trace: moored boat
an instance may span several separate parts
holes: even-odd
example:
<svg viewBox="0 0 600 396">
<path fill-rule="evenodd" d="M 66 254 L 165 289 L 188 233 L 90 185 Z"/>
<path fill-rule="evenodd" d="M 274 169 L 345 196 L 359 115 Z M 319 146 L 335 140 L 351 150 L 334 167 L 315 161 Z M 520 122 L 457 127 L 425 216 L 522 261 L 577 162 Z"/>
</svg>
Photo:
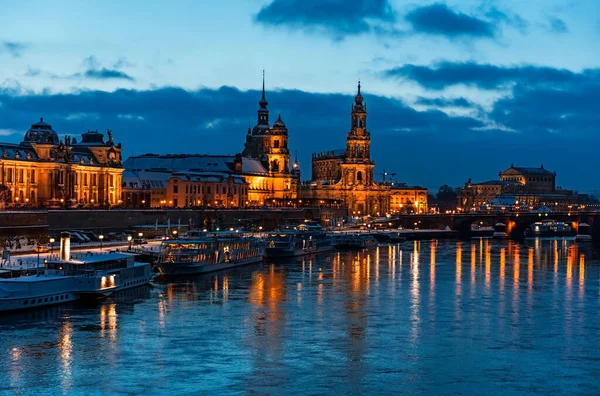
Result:
<svg viewBox="0 0 600 396">
<path fill-rule="evenodd" d="M 331 239 L 321 226 L 314 222 L 306 222 L 295 227 L 289 226 L 279 231 L 274 231 L 268 235 L 266 251 L 266 257 L 271 258 L 275 258 L 296 257 L 311 254 L 315 254 L 329 251 L 333 249 Z"/>
<path fill-rule="evenodd" d="M 373 234 L 347 233 L 342 234 L 337 234 L 335 235 L 332 243 L 335 248 L 342 249 L 361 249 L 376 245 L 378 241 Z"/>
<path fill-rule="evenodd" d="M 239 266 L 262 262 L 265 256 L 264 242 L 254 237 L 249 237 L 236 233 L 215 233 L 207 237 L 167 240 L 162 243 L 156 266 L 162 275 L 192 275 L 221 270 Z"/>
<path fill-rule="evenodd" d="M 0 279 L 0 312 L 27 309 L 59 304 L 77 300 L 88 297 L 104 297 L 118 291 L 142 285 L 148 283 L 153 275 L 150 263 L 135 262 L 135 255 L 122 253 L 115 253 L 92 255 L 82 255 L 76 258 L 70 258 L 70 244 L 69 237 L 62 235 L 61 240 L 60 260 L 47 260 L 43 269 L 32 275 L 25 275 L 14 278 Z"/>
</svg>

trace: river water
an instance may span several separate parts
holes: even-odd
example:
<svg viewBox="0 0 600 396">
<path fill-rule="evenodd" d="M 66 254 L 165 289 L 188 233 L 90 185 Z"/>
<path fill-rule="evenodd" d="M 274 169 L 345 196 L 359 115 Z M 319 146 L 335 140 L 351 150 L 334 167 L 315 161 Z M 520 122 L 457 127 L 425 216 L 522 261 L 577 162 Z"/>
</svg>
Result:
<svg viewBox="0 0 600 396">
<path fill-rule="evenodd" d="M 74 304 L 0 317 L 0 366 L 3 372 L 0 392 L 10 394 L 205 394 L 212 391 L 224 394 L 364 394 L 410 393 L 423 394 L 600 393 L 600 263 L 598 254 L 591 247 L 564 240 L 537 240 L 524 243 L 475 240 L 468 242 L 444 241 L 405 242 L 358 252 L 337 252 L 281 263 L 271 263 L 133 290 L 95 305 Z"/>
</svg>

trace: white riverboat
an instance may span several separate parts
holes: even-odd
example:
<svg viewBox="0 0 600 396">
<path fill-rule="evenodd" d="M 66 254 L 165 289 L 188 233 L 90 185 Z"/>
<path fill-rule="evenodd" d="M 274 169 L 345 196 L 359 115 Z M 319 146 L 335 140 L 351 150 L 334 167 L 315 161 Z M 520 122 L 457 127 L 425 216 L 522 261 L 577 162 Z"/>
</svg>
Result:
<svg viewBox="0 0 600 396">
<path fill-rule="evenodd" d="M 94 255 L 75 260 L 52 260 L 47 262 L 44 269 L 33 275 L 20 276 L 15 278 L 0 279 L 0 312 L 33 308 L 58 304 L 91 297 L 93 298 L 104 297 L 118 291 L 140 286 L 149 282 L 153 276 L 151 264 L 136 262 L 134 254 L 110 253 L 110 254 Z"/>
<path fill-rule="evenodd" d="M 123 253 L 93 254 L 89 255 L 83 254 L 76 257 L 70 257 L 70 237 L 67 232 L 62 234 L 61 241 L 59 259 L 53 260 L 45 260 L 44 269 L 38 269 L 36 274 L 0 279 L 0 312 L 35 308 L 45 306 L 54 305 L 91 297 L 95 298 L 107 296 L 115 292 L 143 285 L 149 282 L 153 276 L 151 265 L 135 261 L 135 255 Z"/>
<path fill-rule="evenodd" d="M 191 275 L 222 270 L 239 266 L 262 262 L 265 256 L 264 242 L 258 238 L 237 233 L 222 232 L 209 234 L 204 237 L 195 237 L 171 240 L 167 240 L 162 243 L 156 266 L 162 275 Z"/>
<path fill-rule="evenodd" d="M 329 251 L 333 249 L 330 236 L 323 230 L 321 226 L 314 222 L 307 222 L 294 227 L 287 227 L 280 231 L 275 231 L 269 234 L 267 243 L 266 254 L 267 258 L 272 258 L 295 257 L 310 254 L 315 254 Z"/>
</svg>

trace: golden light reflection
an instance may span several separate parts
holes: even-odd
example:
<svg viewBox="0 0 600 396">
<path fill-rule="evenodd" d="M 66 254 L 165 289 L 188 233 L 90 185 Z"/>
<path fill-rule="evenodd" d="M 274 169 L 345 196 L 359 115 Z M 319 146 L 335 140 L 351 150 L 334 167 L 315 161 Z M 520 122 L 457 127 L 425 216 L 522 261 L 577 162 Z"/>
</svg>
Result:
<svg viewBox="0 0 600 396">
<path fill-rule="evenodd" d="M 416 242 L 415 240 L 415 248 L 412 254 L 411 267 L 412 280 L 410 289 L 411 303 L 411 313 L 410 320 L 412 324 L 411 335 L 413 342 L 418 339 L 419 335 L 420 311 L 420 293 L 419 270 L 419 255 Z"/>
<path fill-rule="evenodd" d="M 533 287 L 534 273 L 534 249 L 529 247 L 528 252 L 528 270 L 527 275 L 528 293 L 531 295 Z"/>
<path fill-rule="evenodd" d="M 462 244 L 461 242 L 457 242 L 456 249 L 456 293 L 459 294 L 461 293 L 462 271 Z"/>
<path fill-rule="evenodd" d="M 113 341 L 116 337 L 117 333 L 117 321 L 116 304 L 115 303 L 111 304 L 107 304 L 101 305 L 100 310 L 100 324 L 101 336 L 104 337 L 108 334 L 108 335 Z"/>
<path fill-rule="evenodd" d="M 158 304 L 159 320 L 159 327 L 164 330 L 166 325 L 167 305 L 167 301 L 165 300 L 159 300 Z"/>
<path fill-rule="evenodd" d="M 585 255 L 582 253 L 579 258 L 579 284 L 580 298 L 584 298 L 584 292 L 585 272 Z"/>
<path fill-rule="evenodd" d="M 436 265 L 436 254 L 437 242 L 436 240 L 432 240 L 430 244 L 430 297 L 434 297 L 435 295 Z"/>
<path fill-rule="evenodd" d="M 565 273 L 566 280 L 567 292 L 569 295 L 572 288 L 573 265 L 574 260 L 576 256 L 576 247 L 573 245 L 568 248 L 566 270 L 566 275 Z"/>
<path fill-rule="evenodd" d="M 476 260 L 476 254 L 477 248 L 475 244 L 472 244 L 471 247 L 471 285 L 474 285 L 475 281 Z M 474 290 L 473 287 L 472 290 Z"/>
<path fill-rule="evenodd" d="M 519 248 L 515 248 L 514 255 L 514 264 L 513 268 L 514 280 L 514 287 L 518 289 L 519 285 L 520 277 L 520 253 Z"/>
<path fill-rule="evenodd" d="M 485 255 L 485 287 L 489 292 L 491 281 L 491 243 L 490 245 L 488 241 L 486 241 L 485 250 L 486 248 Z"/>
<path fill-rule="evenodd" d="M 223 299 L 224 301 L 228 301 L 229 289 L 229 275 L 225 275 L 223 278 L 223 288 L 222 286 L 223 294 Z"/>
<path fill-rule="evenodd" d="M 559 257 L 558 242 L 556 239 L 553 244 L 554 265 L 554 271 L 555 281 L 558 277 L 558 273 Z"/>
<path fill-rule="evenodd" d="M 72 326 L 68 318 L 63 324 L 60 330 L 60 339 L 58 345 L 60 353 L 60 360 L 62 368 L 60 375 L 61 381 L 61 386 L 63 391 L 66 392 L 70 390 L 72 385 L 72 372 L 71 368 L 72 364 L 72 351 L 73 347 L 72 340 L 72 332 L 73 334 Z"/>
<path fill-rule="evenodd" d="M 504 247 L 500 249 L 500 272 L 499 287 L 502 293 L 504 290 L 505 285 L 506 265 L 506 247 L 505 249 Z"/>
</svg>

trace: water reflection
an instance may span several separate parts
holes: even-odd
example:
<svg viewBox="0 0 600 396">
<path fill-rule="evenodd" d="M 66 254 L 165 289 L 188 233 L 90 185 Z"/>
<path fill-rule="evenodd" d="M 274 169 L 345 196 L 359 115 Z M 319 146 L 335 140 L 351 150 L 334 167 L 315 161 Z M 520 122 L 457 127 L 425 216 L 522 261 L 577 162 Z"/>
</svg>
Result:
<svg viewBox="0 0 600 396">
<path fill-rule="evenodd" d="M 597 314 L 600 291 L 600 266 L 594 249 L 581 247 L 570 241 L 536 240 L 524 244 L 481 239 L 468 242 L 444 241 L 415 241 L 379 246 L 369 250 L 340 252 L 251 267 L 157 285 L 147 296 L 111 300 L 92 307 L 21 314 L 0 320 L 0 362 L 6 369 L 7 379 L 0 392 L 32 393 L 44 387 L 64 392 L 98 393 L 149 392 L 148 384 L 157 381 L 155 392 L 185 393 L 224 391 L 239 393 L 342 393 L 392 393 L 400 382 L 407 393 L 423 393 L 424 389 L 444 389 L 450 393 L 475 393 L 491 386 L 491 393 L 518 392 L 530 388 L 545 394 L 557 389 L 582 389 L 597 394 L 600 387 L 588 373 L 600 372 L 600 349 L 595 339 L 600 332 L 600 319 Z M 112 388 L 88 375 L 99 367 Z M 151 377 L 160 372 L 160 382 Z M 509 378 L 519 378 L 517 387 Z"/>
</svg>

